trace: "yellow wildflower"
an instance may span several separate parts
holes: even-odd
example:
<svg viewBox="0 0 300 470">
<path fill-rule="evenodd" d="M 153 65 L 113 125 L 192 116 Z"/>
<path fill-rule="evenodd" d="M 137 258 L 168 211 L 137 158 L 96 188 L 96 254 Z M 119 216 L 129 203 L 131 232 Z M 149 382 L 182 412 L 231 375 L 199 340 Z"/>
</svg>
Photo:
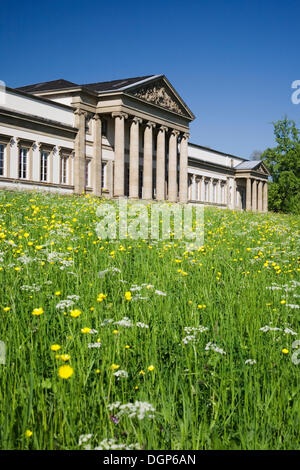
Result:
<svg viewBox="0 0 300 470">
<path fill-rule="evenodd" d="M 81 329 L 81 332 L 85 334 L 90 332 L 91 330 L 91 328 L 87 327 L 85 327 Z"/>
<path fill-rule="evenodd" d="M 71 317 L 76 318 L 82 313 L 79 309 L 75 309 L 71 311 L 70 314 Z"/>
<path fill-rule="evenodd" d="M 32 311 L 32 315 L 34 315 L 38 316 L 43 314 L 44 312 L 43 308 L 39 307 L 41 308 L 36 308 Z"/>
<path fill-rule="evenodd" d="M 126 291 L 128 292 L 125 292 L 125 299 L 129 301 L 131 300 L 132 296 L 131 292 L 130 291 Z"/>
<path fill-rule="evenodd" d="M 61 378 L 66 379 L 70 378 L 73 374 L 74 373 L 74 369 L 70 366 L 68 365 L 64 365 L 59 368 L 58 374 Z"/>
</svg>

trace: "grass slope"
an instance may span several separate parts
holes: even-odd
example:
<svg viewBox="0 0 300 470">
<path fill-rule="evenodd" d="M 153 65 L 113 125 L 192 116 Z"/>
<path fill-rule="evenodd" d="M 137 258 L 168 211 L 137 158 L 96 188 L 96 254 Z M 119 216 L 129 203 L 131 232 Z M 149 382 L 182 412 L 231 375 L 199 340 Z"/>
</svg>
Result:
<svg viewBox="0 0 300 470">
<path fill-rule="evenodd" d="M 0 339 L 6 345 L 6 363 L 0 365 L 0 449 L 59 449 L 102 448 L 187 449 L 299 449 L 299 366 L 292 359 L 298 352 L 292 345 L 299 337 L 299 247 L 300 243 L 299 218 L 286 215 L 242 213 L 205 208 L 205 245 L 199 250 L 187 251 L 185 244 L 177 240 L 154 241 L 142 240 L 100 241 L 95 233 L 96 209 L 100 200 L 90 197 L 65 197 L 45 194 L 1 191 L 0 197 Z"/>
</svg>

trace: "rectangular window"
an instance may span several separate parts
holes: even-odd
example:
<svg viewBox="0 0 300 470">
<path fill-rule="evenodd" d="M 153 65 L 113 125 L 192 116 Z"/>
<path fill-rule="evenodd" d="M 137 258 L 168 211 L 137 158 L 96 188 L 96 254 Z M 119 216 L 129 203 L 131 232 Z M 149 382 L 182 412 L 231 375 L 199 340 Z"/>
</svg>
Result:
<svg viewBox="0 0 300 470">
<path fill-rule="evenodd" d="M 20 148 L 19 151 L 19 178 L 24 179 L 28 178 L 27 177 L 27 163 L 28 149 L 26 148 Z"/>
<path fill-rule="evenodd" d="M 105 119 L 103 119 L 101 120 L 102 124 L 102 136 L 107 137 L 107 120 Z"/>
<path fill-rule="evenodd" d="M 5 170 L 4 165 L 4 161 L 5 155 L 4 157 L 5 146 L 2 144 L 0 144 L 0 176 L 4 176 L 4 172 Z"/>
<path fill-rule="evenodd" d="M 101 189 L 107 189 L 107 164 L 106 162 L 102 162 L 101 173 Z"/>
<path fill-rule="evenodd" d="M 63 184 L 67 184 L 68 180 L 67 178 L 68 162 L 68 157 L 66 156 L 61 156 L 60 163 L 60 183 Z"/>
<path fill-rule="evenodd" d="M 90 160 L 86 160 L 85 169 L 85 185 L 86 187 L 90 187 L 91 182 L 90 179 Z"/>
<path fill-rule="evenodd" d="M 42 151 L 41 153 L 40 166 L 40 180 L 43 182 L 47 182 L 48 178 L 48 161 L 49 153 L 47 152 Z"/>
</svg>

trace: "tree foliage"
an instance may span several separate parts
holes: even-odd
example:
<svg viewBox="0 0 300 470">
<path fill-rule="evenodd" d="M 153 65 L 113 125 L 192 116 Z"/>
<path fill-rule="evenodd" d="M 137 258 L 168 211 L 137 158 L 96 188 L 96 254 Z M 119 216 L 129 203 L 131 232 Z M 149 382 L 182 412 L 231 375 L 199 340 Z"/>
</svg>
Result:
<svg viewBox="0 0 300 470">
<path fill-rule="evenodd" d="M 269 210 L 300 213 L 300 132 L 296 127 L 295 122 L 286 118 L 273 123 L 275 140 L 277 144 L 276 147 L 266 149 L 261 156 L 269 170 L 271 174 L 272 181 L 269 187 Z"/>
</svg>

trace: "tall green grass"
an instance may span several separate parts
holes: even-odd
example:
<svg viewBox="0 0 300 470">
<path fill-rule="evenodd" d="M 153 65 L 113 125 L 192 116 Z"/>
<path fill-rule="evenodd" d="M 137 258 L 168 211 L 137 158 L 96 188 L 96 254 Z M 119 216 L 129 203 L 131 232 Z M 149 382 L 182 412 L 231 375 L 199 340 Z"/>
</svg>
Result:
<svg viewBox="0 0 300 470">
<path fill-rule="evenodd" d="M 0 196 L 0 340 L 6 344 L 6 363 L 0 365 L 0 449 L 79 449 L 88 444 L 94 449 L 105 439 L 115 439 L 115 443 L 128 447 L 132 444 L 144 449 L 299 449 L 299 366 L 292 361 L 294 340 L 299 339 L 299 248 L 300 242 L 299 217 L 284 215 L 243 213 L 205 208 L 205 241 L 202 250 L 188 251 L 181 241 L 122 240 L 110 241 L 99 240 L 95 231 L 96 211 L 100 201 L 91 197 L 66 197 L 44 194 L 1 191 Z M 118 410 L 109 411 L 112 403 L 129 404 L 137 401 L 150 403 L 155 409 L 154 417 L 118 416 Z M 195 339 L 183 341 L 188 334 L 184 327 L 198 328 L 201 324 L 207 330 L 196 333 Z M 60 367 L 68 363 L 74 374 L 66 380 L 57 374 Z M 58 310 L 56 305 L 74 295 L 72 306 Z M 85 434 L 93 435 L 85 444 L 79 446 L 79 437 Z M 128 317 L 132 326 L 117 325 L 124 317 Z M 115 377 L 116 370 L 126 370 L 128 377 Z M 69 314 L 75 308 L 82 312 L 76 319 Z M 45 312 L 37 316 L 31 313 L 37 307 Z M 260 328 L 267 326 L 280 329 L 263 332 Z M 89 344 L 100 340 L 100 347 L 88 348 Z M 98 331 L 94 333 L 81 333 L 87 327 Z M 121 272 L 111 270 L 99 276 L 99 272 L 114 267 Z M 132 300 L 126 300 L 125 294 L 132 289 Z M 107 296 L 100 302 L 96 301 L 100 292 Z M 62 347 L 56 352 L 50 349 L 55 343 Z M 61 358 L 64 353 L 71 356 L 65 363 Z M 245 363 L 249 358 L 256 363 Z M 120 368 L 112 370 L 113 363 Z"/>
</svg>

